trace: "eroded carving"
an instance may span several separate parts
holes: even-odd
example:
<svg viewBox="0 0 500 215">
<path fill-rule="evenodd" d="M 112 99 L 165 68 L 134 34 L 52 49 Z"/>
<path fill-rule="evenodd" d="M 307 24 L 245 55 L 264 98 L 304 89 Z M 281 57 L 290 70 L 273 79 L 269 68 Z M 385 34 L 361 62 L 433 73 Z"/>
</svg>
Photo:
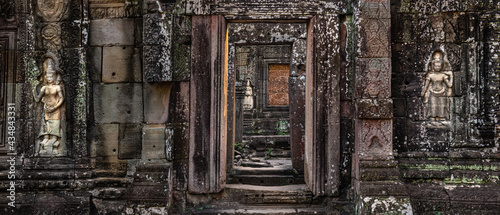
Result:
<svg viewBox="0 0 500 215">
<path fill-rule="evenodd" d="M 422 94 L 426 113 L 425 118 L 428 120 L 436 122 L 442 122 L 450 120 L 449 111 L 449 99 L 452 93 L 453 75 L 450 64 L 446 59 L 444 53 L 440 50 L 438 50 L 433 53 L 430 61 L 427 66 L 427 70 L 425 77 L 424 85 Z"/>
<path fill-rule="evenodd" d="M 64 14 L 68 7 L 68 0 L 37 0 L 36 3 L 38 15 L 43 18 L 44 21 L 60 21 L 63 17 Z"/>
<path fill-rule="evenodd" d="M 44 27 L 41 32 L 42 34 L 43 40 L 44 47 L 50 50 L 54 50 L 59 48 L 61 44 L 61 29 L 59 25 L 52 23 Z"/>
<path fill-rule="evenodd" d="M 360 156 L 364 158 L 373 157 L 377 157 L 381 156 L 383 157 L 392 155 L 392 140 L 391 136 L 392 126 L 392 122 L 389 120 L 360 120 L 358 125 L 361 129 L 358 135 L 361 144 L 360 147 Z"/>
<path fill-rule="evenodd" d="M 43 72 L 39 78 L 40 83 L 35 86 L 33 90 L 33 95 L 36 103 L 43 102 L 43 113 L 40 118 L 41 121 L 40 126 L 40 130 L 35 143 L 35 154 L 41 156 L 61 156 L 65 154 L 65 144 L 63 140 L 63 134 L 62 123 L 64 108 L 63 109 L 64 99 L 64 88 L 61 77 L 60 70 L 58 66 L 58 61 L 54 54 L 49 52 L 44 57 L 43 66 L 42 64 Z"/>
</svg>

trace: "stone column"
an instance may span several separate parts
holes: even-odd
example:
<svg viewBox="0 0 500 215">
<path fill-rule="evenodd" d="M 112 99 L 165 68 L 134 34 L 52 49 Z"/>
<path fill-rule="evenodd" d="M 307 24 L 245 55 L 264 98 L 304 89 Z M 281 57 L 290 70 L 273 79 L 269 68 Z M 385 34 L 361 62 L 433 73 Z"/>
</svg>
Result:
<svg viewBox="0 0 500 215">
<path fill-rule="evenodd" d="M 353 158 L 354 187 L 357 195 L 358 206 L 358 212 L 362 214 L 392 211 L 405 214 L 412 209 L 403 185 L 399 180 L 399 173 L 397 169 L 397 162 L 394 158 L 392 142 L 392 103 L 390 87 L 391 80 L 390 11 L 390 1 L 386 0 L 375 1 L 369 0 L 360 0 L 355 11 L 358 42 L 356 49 L 356 55 L 354 101 L 356 107 L 355 124 L 355 154 Z"/>
<path fill-rule="evenodd" d="M 225 56 L 226 45 L 226 25 L 224 17 L 215 15 L 213 16 L 192 16 L 192 33 L 191 54 L 190 103 L 189 152 L 189 172 L 188 189 L 190 193 L 200 194 L 205 193 L 215 193 L 221 191 L 225 185 L 227 130 L 227 104 L 225 100 L 227 97 L 227 83 L 228 77 Z"/>
</svg>

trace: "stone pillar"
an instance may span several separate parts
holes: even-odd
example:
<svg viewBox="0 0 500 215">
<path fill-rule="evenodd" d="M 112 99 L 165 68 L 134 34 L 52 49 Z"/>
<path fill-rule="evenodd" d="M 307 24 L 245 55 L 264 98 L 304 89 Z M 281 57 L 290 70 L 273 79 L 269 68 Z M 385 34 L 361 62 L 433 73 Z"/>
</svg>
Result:
<svg viewBox="0 0 500 215">
<path fill-rule="evenodd" d="M 300 39 L 294 42 L 292 49 L 292 54 L 290 66 L 289 89 L 289 98 L 290 128 L 290 142 L 292 162 L 293 168 L 300 172 L 304 172 L 304 162 L 305 140 L 305 84 L 306 76 L 305 72 L 306 57 L 305 53 L 307 47 L 306 40 Z"/>
<path fill-rule="evenodd" d="M 227 119 L 227 84 L 228 76 L 225 56 L 227 56 L 226 49 L 226 24 L 223 16 L 193 16 L 192 19 L 191 69 L 190 92 L 190 102 L 191 106 L 190 110 L 189 147 L 189 171 L 188 188 L 189 192 L 198 194 L 205 193 L 215 193 L 221 191 L 225 184 Z"/>
<path fill-rule="evenodd" d="M 355 81 L 354 92 L 354 102 L 356 107 L 355 124 L 355 153 L 353 160 L 354 187 L 357 195 L 357 207 L 360 214 L 374 213 L 391 211 L 405 214 L 412 209 L 403 184 L 399 180 L 399 173 L 397 169 L 397 162 L 394 158 L 392 142 L 392 119 L 391 78 L 390 13 L 390 1 L 386 0 L 377 1 L 367 0 L 360 0 L 355 11 L 358 42 L 356 52 Z"/>
<path fill-rule="evenodd" d="M 330 196 L 338 194 L 340 153 L 340 115 L 339 111 L 340 103 L 339 89 L 340 69 L 340 53 L 339 55 L 340 41 L 338 36 L 340 23 L 338 16 L 334 14 L 328 14 L 326 15 L 318 15 L 311 20 L 308 27 L 307 50 L 306 69 L 305 106 L 306 128 L 305 135 L 305 152 L 304 157 L 305 169 L 304 174 L 306 183 L 314 194 L 320 196 Z"/>
</svg>

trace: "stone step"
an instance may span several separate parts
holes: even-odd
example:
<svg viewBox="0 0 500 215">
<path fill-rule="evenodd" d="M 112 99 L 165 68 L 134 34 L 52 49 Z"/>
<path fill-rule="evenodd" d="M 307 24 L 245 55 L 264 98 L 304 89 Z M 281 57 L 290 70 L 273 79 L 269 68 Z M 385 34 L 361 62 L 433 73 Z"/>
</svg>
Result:
<svg viewBox="0 0 500 215">
<path fill-rule="evenodd" d="M 272 186 L 290 185 L 295 184 L 305 184 L 303 175 L 293 176 L 295 175 L 233 175 L 228 178 L 228 184 L 247 184 L 251 185 Z"/>
<path fill-rule="evenodd" d="M 297 174 L 293 169 L 290 164 L 280 165 L 276 165 L 272 162 L 269 162 L 274 166 L 272 167 L 263 167 L 259 168 L 247 167 L 237 166 L 233 167 L 231 176 L 232 175 L 293 175 Z"/>
<path fill-rule="evenodd" d="M 264 186 L 241 184 L 227 184 L 225 191 L 226 196 L 226 200 L 239 203 L 240 204 L 309 204 L 313 203 L 313 196 L 311 192 L 305 184 L 301 184 L 278 186 Z"/>
<path fill-rule="evenodd" d="M 241 214 L 264 215 L 284 215 L 288 214 L 309 215 L 319 215 L 326 214 L 326 209 L 322 207 L 312 207 L 309 205 L 290 205 L 268 206 L 245 206 L 243 205 L 236 208 L 214 209 L 208 208 L 203 208 L 193 209 L 191 214 L 205 214 L 209 215 L 230 214 L 238 215 Z"/>
</svg>

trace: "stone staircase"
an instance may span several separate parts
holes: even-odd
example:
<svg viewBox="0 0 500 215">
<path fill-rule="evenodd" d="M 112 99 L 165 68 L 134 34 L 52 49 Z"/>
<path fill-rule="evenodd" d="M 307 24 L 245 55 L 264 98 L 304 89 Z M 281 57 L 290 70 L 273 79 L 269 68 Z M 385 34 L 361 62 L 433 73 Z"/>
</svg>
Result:
<svg viewBox="0 0 500 215">
<path fill-rule="evenodd" d="M 225 214 L 249 214 L 258 215 L 298 214 L 302 215 L 317 214 L 327 214 L 326 208 L 322 205 L 320 200 L 314 199 L 312 194 L 305 184 L 301 184 L 278 186 L 262 186 L 242 184 L 227 184 L 221 198 L 216 200 L 217 204 L 209 204 L 202 206 L 194 207 L 187 211 L 187 214 L 208 214 L 212 215 Z"/>
<path fill-rule="evenodd" d="M 304 181 L 303 175 L 298 174 L 292 168 L 290 159 L 274 159 L 266 161 L 273 165 L 273 167 L 256 168 L 246 167 L 234 167 L 228 177 L 226 186 L 223 192 L 216 199 L 212 199 L 211 203 L 196 206 L 187 211 L 187 214 L 248 214 L 259 215 L 298 214 L 302 215 L 317 214 L 327 214 L 327 210 L 323 202 L 324 198 L 314 198 L 312 193 L 307 186 Z"/>
<path fill-rule="evenodd" d="M 265 162 L 271 163 L 272 167 L 267 167 L 257 168 L 237 166 L 232 169 L 232 172 L 227 179 L 227 184 L 246 184 L 250 185 L 271 186 L 278 186 L 298 184 L 305 184 L 303 174 L 300 174 L 293 170 L 290 159 L 269 159 Z"/>
</svg>

